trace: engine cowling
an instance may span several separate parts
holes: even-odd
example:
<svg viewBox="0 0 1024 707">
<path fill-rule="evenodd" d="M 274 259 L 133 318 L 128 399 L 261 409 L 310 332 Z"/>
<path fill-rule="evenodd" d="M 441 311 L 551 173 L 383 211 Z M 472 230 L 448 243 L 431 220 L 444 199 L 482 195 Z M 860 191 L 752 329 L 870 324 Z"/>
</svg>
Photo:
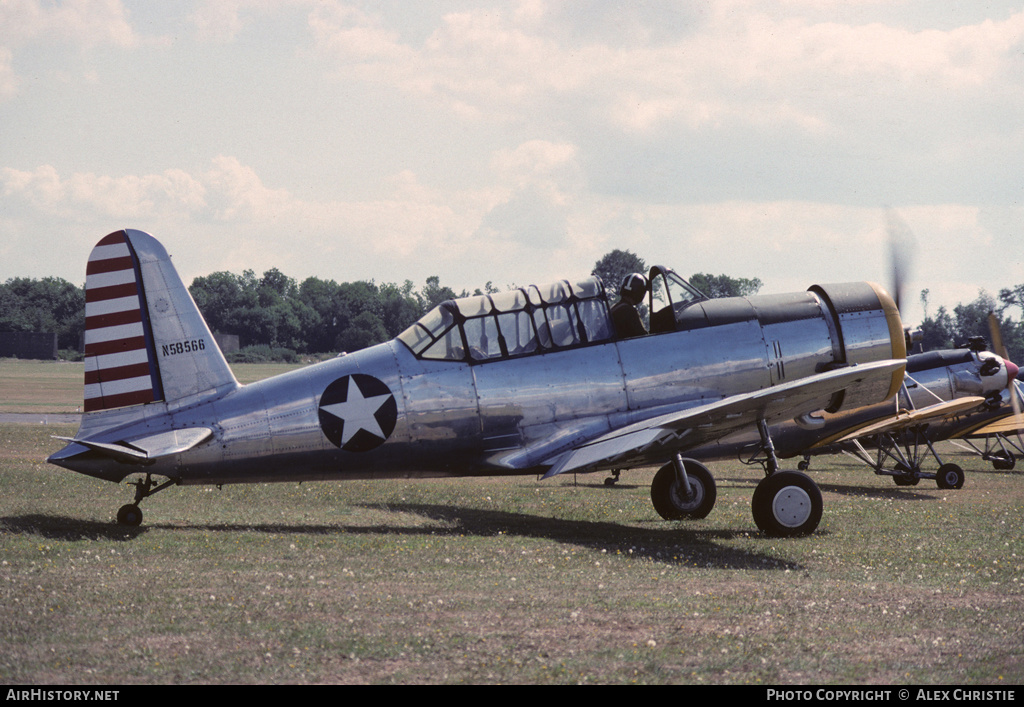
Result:
<svg viewBox="0 0 1024 707">
<path fill-rule="evenodd" d="M 831 324 L 834 329 L 833 350 L 835 366 L 854 365 L 886 358 L 906 359 L 906 339 L 899 311 L 892 297 L 879 285 L 869 282 L 852 282 L 814 286 L 807 290 L 819 298 L 831 315 Z M 872 404 L 895 395 L 902 384 L 905 368 L 893 373 L 888 384 L 864 385 L 837 394 L 827 409 L 830 413 Z"/>
</svg>

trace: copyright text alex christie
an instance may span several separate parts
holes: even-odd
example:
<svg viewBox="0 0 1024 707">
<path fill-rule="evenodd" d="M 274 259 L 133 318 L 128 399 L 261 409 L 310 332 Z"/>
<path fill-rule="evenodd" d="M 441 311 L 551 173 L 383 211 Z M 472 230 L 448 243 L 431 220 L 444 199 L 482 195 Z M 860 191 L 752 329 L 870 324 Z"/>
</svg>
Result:
<svg viewBox="0 0 1024 707">
<path fill-rule="evenodd" d="M 784 690 L 768 689 L 766 694 L 768 700 L 801 701 L 885 701 L 895 699 L 906 701 L 1012 701 L 1016 700 L 1015 690 L 965 689 L 960 688 L 951 690 L 925 689 L 872 690 L 868 689 L 851 690 L 822 688 L 814 691 L 808 690 Z"/>
</svg>

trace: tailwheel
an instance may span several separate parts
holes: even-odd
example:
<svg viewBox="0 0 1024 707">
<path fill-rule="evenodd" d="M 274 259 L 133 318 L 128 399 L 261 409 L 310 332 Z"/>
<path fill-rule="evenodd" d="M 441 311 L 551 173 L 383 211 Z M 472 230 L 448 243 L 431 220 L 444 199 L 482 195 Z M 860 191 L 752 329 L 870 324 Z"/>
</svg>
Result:
<svg viewBox="0 0 1024 707">
<path fill-rule="evenodd" d="M 936 474 L 936 483 L 940 489 L 959 489 L 963 486 L 965 479 L 964 471 L 958 465 L 951 463 L 941 465 Z"/>
<path fill-rule="evenodd" d="M 706 517 L 714 506 L 717 495 L 716 484 L 709 470 L 701 464 L 693 460 L 684 459 L 681 464 L 683 473 L 678 472 L 675 461 L 665 465 L 657 472 L 651 486 L 651 496 L 654 507 L 658 514 L 666 520 L 697 519 Z"/>
<path fill-rule="evenodd" d="M 820 491 L 814 482 L 805 474 L 793 471 L 778 471 L 768 476 L 759 483 L 754 492 L 752 502 L 752 512 L 757 527 L 770 536 L 788 537 L 810 534 L 818 527 L 824 506 Z"/>
<path fill-rule="evenodd" d="M 120 525 L 135 527 L 140 525 L 143 518 L 143 514 L 140 508 L 134 504 L 126 504 L 119 509 L 117 515 L 117 523 Z"/>
<path fill-rule="evenodd" d="M 123 506 L 117 511 L 117 524 L 132 527 L 142 524 L 143 514 L 138 504 L 144 499 L 178 482 L 173 478 L 159 484 L 153 480 L 152 475 L 147 473 L 143 479 L 127 482 L 130 485 L 135 486 L 135 497 L 134 502 Z"/>
</svg>

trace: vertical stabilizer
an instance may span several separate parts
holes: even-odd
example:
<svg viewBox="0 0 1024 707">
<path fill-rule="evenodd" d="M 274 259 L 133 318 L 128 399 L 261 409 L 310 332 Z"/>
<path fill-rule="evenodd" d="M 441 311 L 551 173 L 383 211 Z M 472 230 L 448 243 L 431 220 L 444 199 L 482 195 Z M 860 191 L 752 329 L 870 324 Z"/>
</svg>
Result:
<svg viewBox="0 0 1024 707">
<path fill-rule="evenodd" d="M 84 411 L 91 412 L 161 401 L 172 402 L 192 397 L 222 392 L 239 386 L 208 327 L 161 244 L 144 232 L 124 229 L 102 239 L 93 250 L 88 261 L 86 285 L 85 380 Z"/>
</svg>

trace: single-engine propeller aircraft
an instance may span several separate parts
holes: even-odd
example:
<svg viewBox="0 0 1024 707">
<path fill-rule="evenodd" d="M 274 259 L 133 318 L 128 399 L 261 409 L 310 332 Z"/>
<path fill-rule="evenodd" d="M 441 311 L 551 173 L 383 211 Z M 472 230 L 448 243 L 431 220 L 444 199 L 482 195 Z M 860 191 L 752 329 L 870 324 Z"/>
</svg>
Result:
<svg viewBox="0 0 1024 707">
<path fill-rule="evenodd" d="M 1024 456 L 1024 397 L 1018 380 L 1001 392 L 1000 406 L 992 406 L 994 411 L 987 417 L 975 417 L 957 429 L 949 432 L 954 443 L 990 461 L 996 470 L 1012 470 L 1016 462 L 1016 453 Z M 990 312 L 988 318 L 990 336 L 994 349 L 1001 357 L 1006 358 L 1007 352 L 1003 342 L 998 319 L 994 312 Z"/>
<path fill-rule="evenodd" d="M 1012 415 L 1012 407 L 1003 400 L 1008 391 L 1014 390 L 1019 369 L 1013 362 L 983 349 L 984 343 L 975 341 L 968 348 L 924 353 L 908 357 L 906 393 L 898 396 L 899 400 L 909 400 L 909 405 L 890 421 L 868 426 L 837 440 L 834 447 L 846 452 L 871 466 L 877 474 L 891 476 L 898 486 L 913 486 L 922 478 L 934 478 L 941 489 L 961 489 L 965 478 L 964 470 L 956 463 L 944 461 L 935 447 L 936 442 L 950 440 L 968 430 L 983 426 L 985 422 Z M 929 454 L 937 462 L 938 468 L 933 474 L 923 470 L 923 462 Z M 831 445 L 821 444 L 818 449 L 824 451 Z M 927 406 L 929 398 L 941 401 Z"/>
<path fill-rule="evenodd" d="M 994 410 L 989 415 L 972 415 L 957 429 L 950 432 L 949 437 L 953 444 L 990 462 L 995 470 L 1014 470 L 1018 456 L 1024 456 L 1024 412 L 1024 398 L 1018 381 L 1014 386 L 1003 393 L 1003 406 Z"/>
<path fill-rule="evenodd" d="M 906 347 L 901 317 L 890 295 L 877 285 L 863 282 L 812 286 L 806 292 L 708 300 L 669 268 L 652 267 L 646 292 L 651 331 L 630 338 L 616 333 L 602 281 L 595 277 L 442 302 L 392 341 L 244 386 L 237 382 L 162 244 L 139 230 L 120 230 L 100 240 L 87 264 L 85 410 L 78 433 L 49 462 L 118 484 L 134 474 L 135 499 L 117 512 L 120 524 L 139 525 L 141 500 L 171 485 L 429 476 L 544 475 L 663 464 L 652 484 L 652 500 L 661 515 L 675 518 L 706 517 L 716 501 L 716 485 L 708 468 L 683 454 L 744 427 L 757 428 L 770 462 L 751 499 L 755 524 L 769 535 L 813 533 L 823 512 L 820 490 L 806 474 L 778 469 L 768 425 L 817 411 L 854 409 L 892 399 L 903 383 Z"/>
<path fill-rule="evenodd" d="M 933 444 L 954 437 L 962 437 L 999 419 L 1011 416 L 1011 404 L 1006 400 L 1010 391 L 1016 391 L 1017 366 L 1006 358 L 984 349 L 984 340 L 974 339 L 964 348 L 908 355 L 904 384 L 894 399 L 857 409 L 830 413 L 823 411 L 794 420 L 785 420 L 771 426 L 770 433 L 778 458 L 803 457 L 797 468 L 806 470 L 813 455 L 848 453 L 870 466 L 877 475 L 891 476 L 899 486 L 915 485 L 923 478 L 934 479 L 940 488 L 953 489 L 963 486 L 965 475 L 960 465 L 942 460 Z M 737 458 L 748 463 L 763 462 L 758 436 L 745 429 L 687 454 L 702 460 Z M 938 463 L 938 472 L 925 471 L 922 464 L 929 453 Z M 1007 459 L 993 449 L 993 459 Z"/>
</svg>

